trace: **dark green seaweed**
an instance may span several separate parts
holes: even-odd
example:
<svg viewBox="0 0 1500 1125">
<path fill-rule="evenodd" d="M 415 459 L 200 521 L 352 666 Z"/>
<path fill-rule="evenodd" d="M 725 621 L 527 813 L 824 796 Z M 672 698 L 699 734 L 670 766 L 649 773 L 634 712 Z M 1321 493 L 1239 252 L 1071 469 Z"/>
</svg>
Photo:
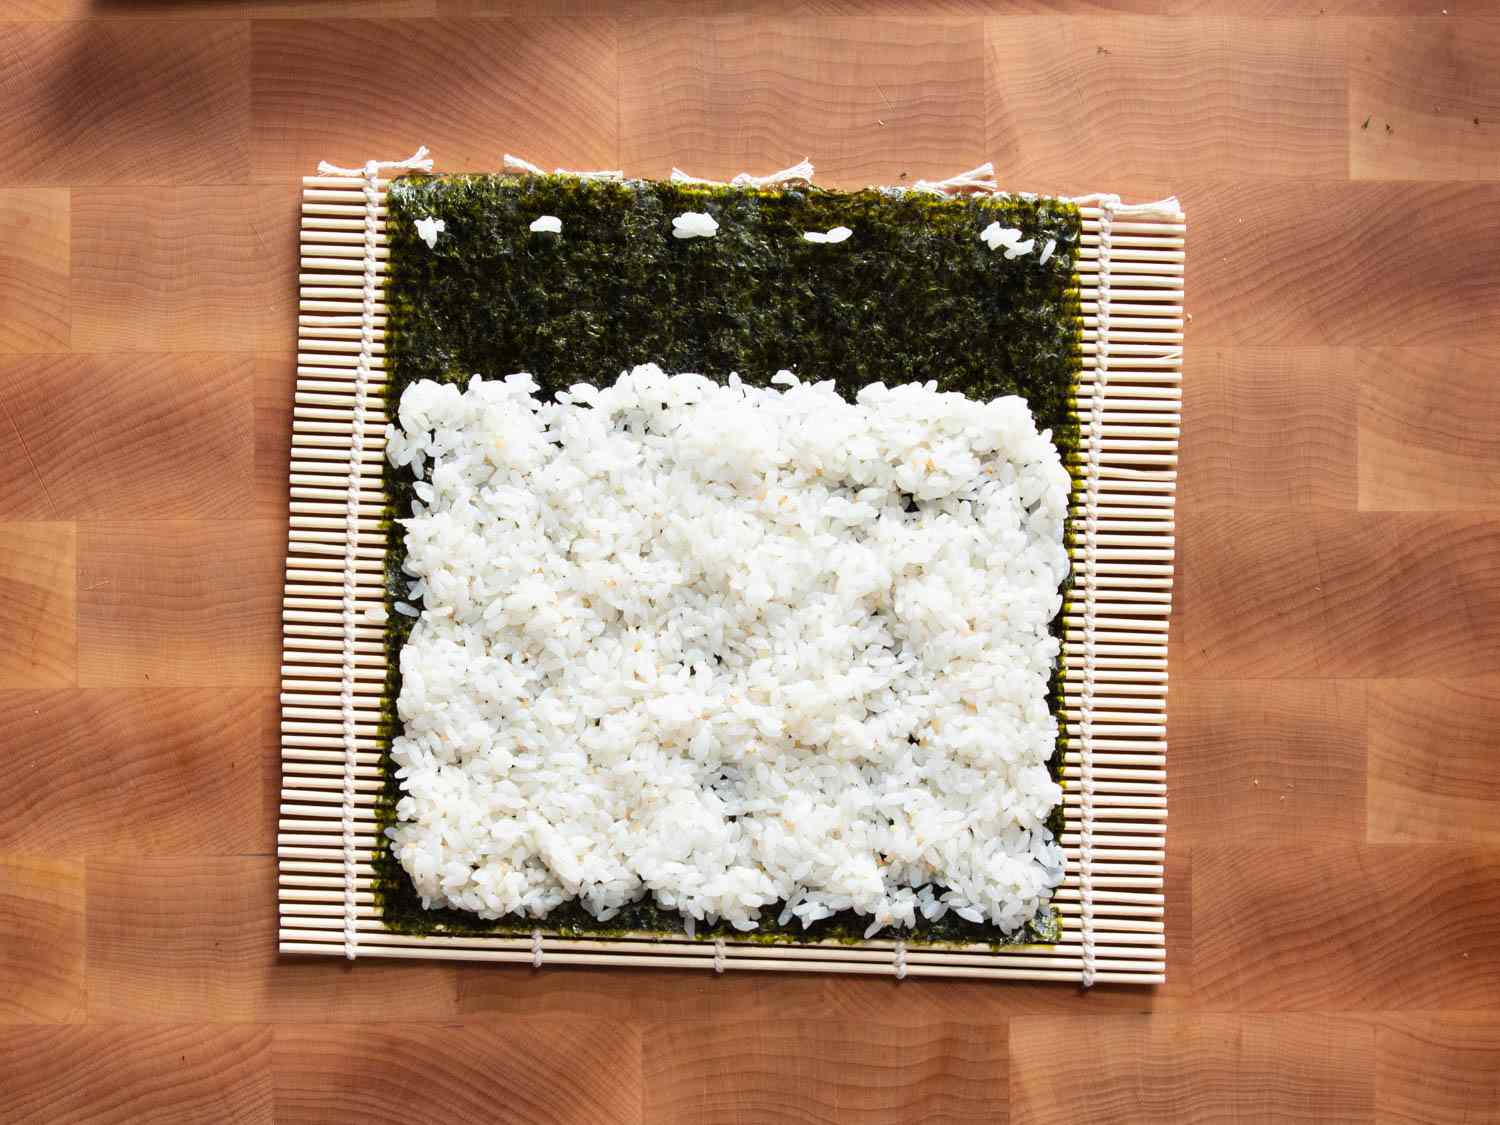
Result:
<svg viewBox="0 0 1500 1125">
<path fill-rule="evenodd" d="M 1058 200 L 1005 197 L 952 198 L 874 190 L 841 194 L 808 187 L 760 189 L 634 181 L 601 183 L 568 176 L 411 176 L 394 182 L 388 195 L 387 400 L 394 404 L 407 385 L 420 378 L 463 383 L 476 373 L 492 379 L 527 370 L 548 395 L 579 381 L 598 384 L 641 362 L 761 385 L 782 368 L 816 380 L 831 378 L 848 397 L 869 383 L 924 381 L 980 399 L 1019 393 L 1069 462 L 1079 446 L 1073 410 L 1081 320 L 1075 262 L 1081 227 L 1076 207 Z M 375 889 L 386 927 L 404 933 L 530 933 L 537 921 L 515 917 L 489 921 L 465 911 L 425 909 L 384 839 L 375 854 Z M 603 924 L 571 902 L 541 921 L 548 933 L 582 937 L 683 935 L 683 917 L 646 897 Z M 1060 921 L 1050 904 L 1013 935 L 948 914 L 935 923 L 921 922 L 909 941 L 1011 946 L 1055 943 Z M 772 905 L 755 932 L 698 924 L 696 937 L 775 942 L 860 940 L 869 919 L 849 911 L 804 928 L 777 925 Z M 398 729 L 399 653 L 413 621 L 391 612 L 387 634 L 388 672 L 381 735 L 384 769 L 379 823 L 392 825 L 401 790 L 387 751 Z M 387 465 L 387 604 L 407 597 L 399 517 L 410 511 L 412 476 Z M 1045 265 L 1036 253 L 1008 261 L 976 237 L 992 220 L 1058 246 Z M 685 211 L 707 211 L 721 224 L 713 239 L 671 237 L 671 218 Z M 855 233 L 842 244 L 809 244 L 802 233 L 844 225 Z M 431 250 L 415 235 L 416 218 L 442 218 L 445 229 Z M 546 213 L 562 219 L 561 235 L 529 232 L 530 221 Z M 1049 695 L 1053 712 L 1061 716 L 1064 666 L 1060 660 Z M 1066 743 L 1061 726 L 1051 771 L 1059 777 Z M 1047 822 L 1060 835 L 1061 805 Z M 1061 611 L 1051 629 L 1062 639 Z"/>
</svg>

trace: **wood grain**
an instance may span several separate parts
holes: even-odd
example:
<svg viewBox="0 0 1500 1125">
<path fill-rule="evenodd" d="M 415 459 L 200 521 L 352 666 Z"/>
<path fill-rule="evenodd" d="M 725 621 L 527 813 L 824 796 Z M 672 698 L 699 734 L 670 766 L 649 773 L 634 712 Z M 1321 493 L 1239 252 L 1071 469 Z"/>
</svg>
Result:
<svg viewBox="0 0 1500 1125">
<path fill-rule="evenodd" d="M 615 0 L 551 0 L 539 6 L 520 0 L 436 0 L 438 14 L 447 17 L 482 17 L 523 18 L 543 13 L 548 17 L 608 17 L 632 14 L 649 14 L 650 4 L 624 5 Z M 695 14 L 704 5 L 693 5 Z"/>
<path fill-rule="evenodd" d="M 353 966 L 339 962 L 277 958 L 275 940 L 275 860 L 270 856 L 90 858 L 88 866 L 89 926 L 89 1020 L 102 1023 L 149 1022 L 359 1022 L 385 1019 L 426 1020 L 451 1018 L 456 1012 L 455 968 L 449 963 L 360 962 Z"/>
<path fill-rule="evenodd" d="M 285 520 L 289 512 L 290 489 L 288 475 L 290 460 L 293 401 L 296 379 L 296 360 L 294 354 L 256 356 L 254 363 L 253 413 L 254 450 L 254 510 L 257 517 Z"/>
<path fill-rule="evenodd" d="M 681 17 L 668 20 L 631 20 L 620 28 L 620 162 L 636 174 L 665 177 L 674 165 L 701 177 L 726 178 L 744 170 L 765 174 L 815 154 L 818 182 L 851 187 L 948 176 L 982 162 L 985 95 L 982 23 L 965 20 L 797 20 Z"/>
<path fill-rule="evenodd" d="M 61 189 L 0 189 L 0 228 L 7 236 L 0 248 L 0 352 L 36 352 L 67 348 L 69 340 L 69 265 L 70 193 Z"/>
<path fill-rule="evenodd" d="M 1012 1121 L 1018 1125 L 1057 1121 L 1155 1125 L 1177 1122 L 1256 1121 L 1326 1123 L 1375 1121 L 1375 1029 L 1366 1021 L 1321 1015 L 1224 1015 L 1158 1016 L 1020 1017 L 1012 1021 L 1011 1081 Z"/>
<path fill-rule="evenodd" d="M 710 1121 L 746 1125 L 767 1121 L 810 1123 L 829 1121 L 952 1123 L 1004 1119 L 1008 1071 L 1005 1027 L 964 1023 L 873 1027 L 857 1023 L 765 1021 L 700 1023 L 674 1019 L 666 1024 L 646 1024 L 642 1036 L 642 1075 L 645 1092 L 645 1120 L 666 1124 Z"/>
<path fill-rule="evenodd" d="M 253 172 L 257 181 L 286 184 L 326 159 L 336 164 L 357 164 L 373 151 L 400 160 L 424 143 L 442 155 L 444 169 L 497 169 L 504 151 L 526 150 L 522 155 L 547 167 L 618 168 L 615 29 L 610 21 L 531 20 L 426 21 L 417 36 L 403 21 L 256 21 L 253 39 Z M 370 98 L 367 93 L 372 59 L 379 59 L 378 82 L 387 98 Z"/>
<path fill-rule="evenodd" d="M 784 1019 L 805 1021 L 827 1013 L 827 996 L 820 977 L 793 973 L 769 989 L 762 973 L 729 974 L 713 979 L 698 970 L 664 970 L 546 969 L 534 973 L 529 966 L 463 965 L 458 968 L 458 1004 L 465 1019 L 480 1022 L 539 1016 L 593 1018 L 624 1022 L 659 1022 L 677 1018 L 703 1023 Z"/>
<path fill-rule="evenodd" d="M 264 269 L 256 224 L 258 202 L 254 193 L 240 188 L 166 188 L 144 194 L 130 188 L 100 187 L 74 192 L 72 250 L 73 348 L 78 351 L 250 352 L 256 350 L 263 318 L 285 298 L 273 297 L 272 276 Z"/>
<path fill-rule="evenodd" d="M 1494 422 L 1500 418 L 1500 383 L 1494 378 L 1500 348 L 1454 348 L 1382 349 L 1363 357 L 1358 409 L 1359 507 L 1365 510 L 1494 510 L 1500 507 L 1500 435 Z"/>
<path fill-rule="evenodd" d="M 1188 846 L 1239 841 L 1249 844 L 1361 842 L 1365 834 L 1366 689 L 1364 683 L 1340 681 L 1186 681 L 1173 686 L 1170 702 L 1172 727 L 1171 834 L 1177 844 Z"/>
<path fill-rule="evenodd" d="M 1331 17 L 1437 17 L 1439 11 L 1416 0 L 1255 0 L 1233 3 L 1228 0 L 1125 0 L 1107 4 L 1099 0 L 925 0 L 918 6 L 906 0 L 594 0 L 542 0 L 528 4 L 521 0 L 206 0 L 183 7 L 166 0 L 10 0 L 6 14 L 12 20 L 148 21 L 166 19 L 262 19 L 409 18 L 417 28 L 432 17 L 567 18 L 669 17 L 695 15 L 762 17 L 921 17 L 1049 15 L 1063 17 L 1129 15 L 1187 17 L 1246 17 L 1327 21 Z M 1465 16 L 1485 18 L 1500 14 L 1494 0 L 1481 0 L 1464 8 Z"/>
<path fill-rule="evenodd" d="M 1500 307 L 1500 283 L 1488 249 L 1500 238 L 1500 183 L 1286 182 L 1270 186 L 1250 180 L 1176 184 L 1192 223 L 1194 252 L 1186 289 L 1193 317 L 1192 348 L 1214 345 L 1303 346 L 1315 345 L 1468 344 L 1492 341 Z"/>
<path fill-rule="evenodd" d="M 7 815 L 0 823 L 0 851 L 42 856 L 269 853 L 275 847 L 271 811 L 279 779 L 274 767 L 275 707 L 272 693 L 214 689 L 64 690 L 3 693 L 14 748 L 8 758 Z"/>
<path fill-rule="evenodd" d="M 1371 842 L 1396 842 L 1500 845 L 1500 678 L 1493 675 L 1459 680 L 1394 680 L 1372 685 L 1369 695 L 1369 749 L 1368 836 Z"/>
<path fill-rule="evenodd" d="M 59 522 L 15 523 L 0 523 L 0 580 L 7 596 L 0 600 L 0 633 L 7 641 L 0 649 L 0 688 L 59 687 L 77 683 L 77 613 L 75 587 L 77 537 L 75 524 Z M 45 494 L 45 485 L 38 480 L 38 487 Z"/>
<path fill-rule="evenodd" d="M 64 1121 L 80 1125 L 143 1122 L 191 1125 L 209 1120 L 247 1125 L 267 1125 L 274 1120 L 271 1066 L 271 1032 L 269 1028 L 165 1026 L 143 1028 L 83 1027 L 0 1028 L 0 1053 L 9 1064 L 0 1070 L 0 1122 Z"/>
<path fill-rule="evenodd" d="M 77 859 L 45 858 L 0 851 L 0 975 L 0 1024 L 73 1023 L 84 1020 L 86 969 L 85 928 L 86 905 L 83 863 Z M 0 1075 L 11 1068 L 0 1066 Z"/>
<path fill-rule="evenodd" d="M 1495 829 L 1500 650 L 1500 257 L 1500 0 L 1450 7 L 1404 0 L 397 0 L 11 0 L 0 7 L 0 461 L 0 700 L 13 708 L 1 740 L 11 801 L 0 831 L 0 1121 L 278 1120 L 753 1121 L 1495 1121 L 1500 977 L 1500 837 Z M 990 158 L 1011 187 L 1181 197 L 1189 213 L 1186 365 L 1169 715 L 1168 984 L 1152 989 L 545 968 L 278 957 L 275 950 L 278 629 L 296 307 L 298 179 L 318 162 L 404 157 L 424 142 L 444 169 L 493 168 L 506 150 L 549 166 L 724 175 L 814 159 L 823 183 L 846 186 L 946 175 Z"/>
<path fill-rule="evenodd" d="M 254 891 L 262 892 L 264 904 L 272 902 L 269 858 L 139 858 L 93 860 L 88 864 L 88 898 L 100 908 L 89 918 L 89 1015 L 95 1021 L 205 1022 L 254 1020 L 260 1014 L 258 985 L 266 972 L 268 926 L 250 919 L 244 903 Z"/>
<path fill-rule="evenodd" d="M 1500 850 L 1479 847 L 1346 845 L 1317 847 L 1228 844 L 1195 846 L 1193 891 L 1195 988 L 1198 1004 L 1206 1010 L 1281 1011 L 1490 1008 L 1500 983 L 1500 946 L 1494 921 L 1500 908 Z"/>
<path fill-rule="evenodd" d="M 361 17 L 365 18 L 430 17 L 437 14 L 438 0 L 196 0 L 192 3 L 181 3 L 176 0 L 9 0 L 10 16 L 16 19 L 113 21 L 194 20 L 221 20 L 257 18 L 312 18 Z"/>
<path fill-rule="evenodd" d="M 369 19 L 431 17 L 441 14 L 442 8 L 441 0 L 245 0 L 245 14 L 262 19 L 284 19 L 289 18 L 322 19 L 347 17 Z M 527 14 L 536 14 L 538 9 L 532 8 Z"/>
<path fill-rule="evenodd" d="M 147 686 L 275 687 L 278 683 L 280 645 L 277 634 L 285 541 L 282 525 L 274 521 L 92 521 L 79 526 L 79 683 L 86 687 Z"/>
<path fill-rule="evenodd" d="M 641 1120 L 640 1033 L 635 1027 L 600 1021 L 518 1021 L 507 1026 L 477 1027 L 418 1025 L 281 1027 L 274 1038 L 277 1121 L 314 1123 L 344 1118 L 375 1122 L 405 1122 L 414 1095 L 418 1095 L 425 1120 L 481 1123 L 501 1119 L 551 1125 L 585 1122 L 610 1125 Z"/>
<path fill-rule="evenodd" d="M 1500 1121 L 1500 1017 L 1493 1013 L 1409 1013 L 1383 1020 L 1376 1037 L 1376 1081 L 1381 1120 L 1406 1125 L 1439 1125 L 1446 1122 L 1483 1123 Z"/>
<path fill-rule="evenodd" d="M 52 355 L 25 359 L 0 356 L 0 391 L 11 424 L 0 430 L 0 514 L 7 518 L 230 517 L 243 514 L 250 504 L 253 451 L 251 384 L 253 366 L 249 357 L 157 354 L 153 355 Z"/>
<path fill-rule="evenodd" d="M 1179 541 L 1183 607 L 1179 612 L 1179 664 L 1190 677 L 1228 678 L 1471 675 L 1492 670 L 1500 656 L 1500 520 L 1467 514 L 1301 512 L 1294 520 L 1278 513 L 1226 511 L 1191 519 L 1185 512 Z"/>
<path fill-rule="evenodd" d="M 253 222 L 258 267 L 268 292 L 267 301 L 258 318 L 257 349 L 262 352 L 290 352 L 296 347 L 299 289 L 297 281 L 300 264 L 299 226 L 302 201 L 300 181 L 259 185 L 254 189 L 256 206 Z"/>
<path fill-rule="evenodd" d="M 1010 183 L 1040 191 L 1106 190 L 1161 197 L 1185 181 L 1200 179 L 1343 178 L 1346 162 L 1345 24 L 1337 20 L 1299 21 L 1223 18 L 1193 18 L 1165 21 L 1140 16 L 1002 17 L 986 22 L 985 39 L 989 95 L 986 128 L 987 153 Z"/>
<path fill-rule="evenodd" d="M 656 17 L 710 13 L 754 17 L 794 15 L 800 17 L 837 16 L 911 16 L 915 10 L 927 16 L 985 15 L 990 16 L 1037 15 L 1105 17 L 1119 13 L 1158 16 L 1252 16 L 1268 19 L 1299 17 L 1320 20 L 1338 16 L 1383 17 L 1413 17 L 1433 14 L 1434 9 L 1415 0 L 1251 0 L 1232 4 L 1229 0 L 1121 0 L 1117 3 L 1100 0 L 926 0 L 919 6 L 900 0 L 663 0 L 553 0 L 544 6 L 549 14 L 560 10 L 585 15 L 624 11 Z M 525 13 L 520 0 L 438 0 L 444 12 L 478 2 L 490 3 L 493 10 L 513 15 Z M 1493 0 L 1481 0 L 1465 9 L 1468 15 L 1485 18 L 1500 13 Z M 125 3 L 151 2 L 155 0 L 121 0 Z"/>
<path fill-rule="evenodd" d="M 191 24 L 163 21 L 149 23 L 49 22 L 0 24 L 0 135 L 0 150 L 15 156 L 0 167 L 0 183 L 79 186 L 118 183 L 165 185 L 243 183 L 248 152 L 249 28 L 243 21 L 216 21 Z"/>
<path fill-rule="evenodd" d="M 1453 181 L 1500 179 L 1500 25 L 1489 19 L 1448 18 L 1428 10 L 1426 19 L 1350 21 L 1348 114 L 1350 174 L 1353 179 Z"/>
<path fill-rule="evenodd" d="M 1183 392 L 1184 425 L 1181 443 L 1182 462 L 1193 466 L 1179 484 L 1179 510 L 1189 519 L 1207 506 L 1292 511 L 1307 508 L 1353 509 L 1359 501 L 1360 436 L 1357 420 L 1362 365 L 1359 353 L 1349 348 L 1250 348 L 1187 350 Z"/>
</svg>

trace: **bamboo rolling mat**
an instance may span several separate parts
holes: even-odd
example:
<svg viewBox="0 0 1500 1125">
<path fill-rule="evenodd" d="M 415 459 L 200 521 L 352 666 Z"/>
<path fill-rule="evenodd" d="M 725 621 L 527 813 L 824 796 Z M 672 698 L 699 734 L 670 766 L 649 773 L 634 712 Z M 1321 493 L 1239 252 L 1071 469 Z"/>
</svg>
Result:
<svg viewBox="0 0 1500 1125">
<path fill-rule="evenodd" d="M 1074 591 L 1066 613 L 1065 722 L 1070 743 L 1063 766 L 1066 873 L 1054 897 L 1063 925 L 1059 944 L 991 950 L 988 945 L 911 949 L 896 940 L 783 945 L 639 938 L 579 939 L 539 931 L 531 936 L 414 936 L 387 931 L 374 895 L 373 854 L 380 832 L 375 804 L 383 784 L 378 726 L 386 674 L 384 627 L 364 614 L 383 605 L 382 463 L 386 425 L 383 280 L 386 264 L 384 169 L 430 166 L 423 151 L 407 161 L 330 170 L 303 180 L 297 376 L 290 471 L 291 513 L 283 617 L 279 879 L 281 953 L 562 964 L 824 972 L 1151 984 L 1165 981 L 1164 895 L 1167 630 L 1171 606 L 1182 346 L 1185 219 L 1174 200 L 1128 207 L 1111 195 L 1079 198 L 1084 233 L 1078 263 L 1084 323 L 1077 411 L 1082 445 L 1074 464 Z M 955 191 L 975 184 L 956 176 Z"/>
</svg>

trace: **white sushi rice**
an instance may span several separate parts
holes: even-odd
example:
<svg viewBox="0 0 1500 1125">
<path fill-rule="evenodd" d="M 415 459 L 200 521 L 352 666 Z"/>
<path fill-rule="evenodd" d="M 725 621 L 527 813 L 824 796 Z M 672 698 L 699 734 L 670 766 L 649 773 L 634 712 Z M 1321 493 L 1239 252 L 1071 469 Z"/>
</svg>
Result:
<svg viewBox="0 0 1500 1125">
<path fill-rule="evenodd" d="M 1011 933 L 1031 918 L 1062 878 L 1063 854 L 1043 823 L 1061 795 L 1047 768 L 1058 730 L 1046 696 L 1059 645 L 1049 632 L 1069 564 L 1062 540 L 1070 482 L 1054 445 L 1018 397 L 981 403 L 925 385 L 869 386 L 851 404 L 833 389 L 780 374 L 770 390 L 663 372 L 648 364 L 601 390 L 582 384 L 544 404 L 528 375 L 458 387 L 422 381 L 407 388 L 386 445 L 391 462 L 417 470 L 415 514 L 405 522 L 406 564 L 421 613 L 401 654 L 400 735 L 392 748 L 403 790 L 392 845 L 426 906 L 538 918 L 573 898 L 602 921 L 645 894 L 691 918 L 752 930 L 773 902 L 804 925 L 850 907 L 870 919 L 870 933 L 953 912 Z"/>
</svg>

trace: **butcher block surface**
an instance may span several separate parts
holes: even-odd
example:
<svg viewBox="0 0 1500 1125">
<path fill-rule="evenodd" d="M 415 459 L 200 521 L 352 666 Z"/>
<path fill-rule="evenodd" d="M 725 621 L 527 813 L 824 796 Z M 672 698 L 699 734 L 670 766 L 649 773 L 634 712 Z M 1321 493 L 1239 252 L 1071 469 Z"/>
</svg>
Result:
<svg viewBox="0 0 1500 1125">
<path fill-rule="evenodd" d="M 1500 225 L 1500 7 L 1391 0 L 1128 0 L 1118 12 L 1078 0 L 805 0 L 529 2 L 498 0 L 6 0 L 0 7 L 0 741 L 8 806 L 0 824 L 0 1121 L 878 1122 L 1489 1121 L 1500 1119 Z M 425 142 L 442 170 L 495 169 L 507 150 L 542 165 L 720 177 L 814 160 L 820 183 L 846 187 L 944 177 L 991 158 L 1007 187 L 1181 199 L 1188 217 L 1187 338 L 1169 711 L 1168 984 L 1153 989 L 877 979 L 278 958 L 274 941 L 279 629 L 295 330 L 299 179 L 318 163 L 403 158 Z"/>
</svg>

